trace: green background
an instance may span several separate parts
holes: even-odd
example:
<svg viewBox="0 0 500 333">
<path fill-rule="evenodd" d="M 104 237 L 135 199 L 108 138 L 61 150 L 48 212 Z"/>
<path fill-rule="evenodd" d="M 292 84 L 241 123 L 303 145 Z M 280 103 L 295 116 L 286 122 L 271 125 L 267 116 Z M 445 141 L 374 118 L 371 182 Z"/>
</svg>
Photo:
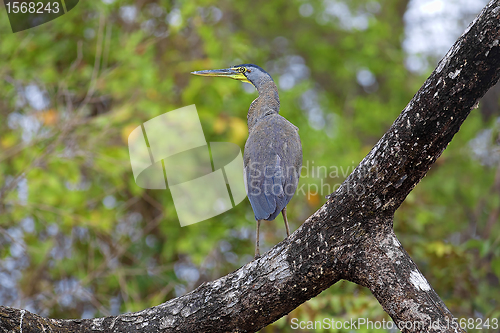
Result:
<svg viewBox="0 0 500 333">
<path fill-rule="evenodd" d="M 127 135 L 138 125 L 162 113 L 196 103 L 207 141 L 234 142 L 243 148 L 247 136 L 246 113 L 252 100 L 257 96 L 253 88 L 234 80 L 191 76 L 190 71 L 227 67 L 241 63 L 256 63 L 271 73 L 280 88 L 281 114 L 300 128 L 306 169 L 300 182 L 301 189 L 288 205 L 288 217 L 293 231 L 325 202 L 325 197 L 344 180 L 393 122 L 427 77 L 438 59 L 428 58 L 429 67 L 420 72 L 407 71 L 402 43 L 406 32 L 403 18 L 408 2 L 399 0 L 361 1 L 250 0 L 230 1 L 81 1 L 71 12 L 42 26 L 13 34 L 4 8 L 0 10 L 0 303 L 57 318 L 95 317 L 145 309 L 190 291 L 198 285 L 231 272 L 253 259 L 255 221 L 247 198 L 230 212 L 181 229 L 169 190 L 144 190 L 134 183 L 127 147 Z M 447 149 L 395 214 L 394 231 L 419 268 L 456 317 L 500 319 L 500 238 L 499 221 L 500 191 L 498 97 L 494 95 L 471 114 Z M 290 328 L 292 318 L 307 320 L 366 318 L 375 321 L 389 318 L 368 290 L 343 280 L 261 332 L 299 332 Z M 266 251 L 286 236 L 281 216 L 261 226 L 261 251 Z M 327 3 L 341 3 L 353 16 L 365 16 L 365 26 L 346 26 L 343 20 L 327 12 Z"/>
</svg>

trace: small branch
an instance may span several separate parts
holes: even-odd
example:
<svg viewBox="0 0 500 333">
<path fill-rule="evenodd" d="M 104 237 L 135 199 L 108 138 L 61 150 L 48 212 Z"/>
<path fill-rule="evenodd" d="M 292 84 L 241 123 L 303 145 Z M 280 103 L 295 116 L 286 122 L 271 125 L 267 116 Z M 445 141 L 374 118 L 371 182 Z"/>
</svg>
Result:
<svg viewBox="0 0 500 333">
<path fill-rule="evenodd" d="M 93 96 L 100 67 L 103 45 L 103 34 L 104 28 L 106 21 L 104 13 L 100 13 L 99 22 L 98 34 L 97 35 L 96 50 L 94 66 L 90 83 L 89 88 L 86 95 L 79 108 L 82 111 L 83 106 L 87 105 L 89 101 Z"/>
</svg>

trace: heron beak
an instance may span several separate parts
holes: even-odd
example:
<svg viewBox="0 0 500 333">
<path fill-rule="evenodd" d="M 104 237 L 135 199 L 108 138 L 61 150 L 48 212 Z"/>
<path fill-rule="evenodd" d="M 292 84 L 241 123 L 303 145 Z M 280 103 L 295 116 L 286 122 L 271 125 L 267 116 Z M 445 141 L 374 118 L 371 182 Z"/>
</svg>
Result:
<svg viewBox="0 0 500 333">
<path fill-rule="evenodd" d="M 243 73 L 239 72 L 232 68 L 228 68 L 226 69 L 218 69 L 212 70 L 194 71 L 190 74 L 202 76 L 217 77 L 226 77 L 250 83 L 246 77 Z"/>
</svg>

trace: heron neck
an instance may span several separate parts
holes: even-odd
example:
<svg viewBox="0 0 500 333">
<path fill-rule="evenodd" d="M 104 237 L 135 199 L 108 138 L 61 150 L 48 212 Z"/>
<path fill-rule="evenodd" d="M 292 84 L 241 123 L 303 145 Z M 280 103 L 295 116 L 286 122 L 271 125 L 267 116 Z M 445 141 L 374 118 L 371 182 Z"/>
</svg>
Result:
<svg viewBox="0 0 500 333">
<path fill-rule="evenodd" d="M 247 117 L 247 121 L 249 130 L 250 132 L 257 122 L 266 116 L 270 114 L 278 114 L 279 112 L 280 104 L 278 92 L 277 88 L 274 82 L 271 80 L 258 85 L 255 85 L 259 93 L 259 97 L 258 97 L 251 103 Z"/>
</svg>

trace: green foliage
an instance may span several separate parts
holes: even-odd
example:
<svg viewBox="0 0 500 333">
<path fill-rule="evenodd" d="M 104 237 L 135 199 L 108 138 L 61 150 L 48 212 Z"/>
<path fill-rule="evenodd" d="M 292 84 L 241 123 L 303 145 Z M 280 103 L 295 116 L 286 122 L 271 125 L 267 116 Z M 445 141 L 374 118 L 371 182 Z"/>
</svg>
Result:
<svg viewBox="0 0 500 333">
<path fill-rule="evenodd" d="M 426 78 L 408 71 L 404 65 L 402 17 L 407 0 L 344 1 L 353 15 L 367 14 L 366 28 L 350 28 L 324 10 L 330 1 L 172 1 L 161 0 L 140 2 L 117 0 L 109 4 L 99 1 L 82 1 L 65 16 L 36 28 L 12 34 L 5 15 L 0 24 L 0 177 L 0 303 L 25 308 L 47 316 L 61 318 L 95 317 L 147 308 L 189 291 L 203 282 L 226 275 L 252 259 L 255 222 L 248 199 L 227 213 L 181 229 L 169 190 L 143 190 L 134 183 L 127 145 L 128 134 L 138 125 L 165 112 L 196 103 L 207 141 L 231 141 L 243 148 L 247 133 L 245 113 L 256 94 L 237 81 L 190 76 L 192 70 L 223 68 L 240 63 L 255 63 L 269 71 L 280 88 L 281 114 L 300 127 L 305 166 L 297 193 L 287 209 L 293 231 L 325 201 L 324 197 L 337 188 L 393 122 Z M 474 111 L 424 180 L 419 184 L 396 213 L 395 230 L 403 245 L 456 317 L 500 318 L 499 204 L 499 164 L 485 166 L 474 158 L 469 143 L 485 129 L 496 127 L 493 121 L 483 121 L 479 110 Z M 360 318 L 390 320 L 368 289 L 341 281 L 261 332 L 289 332 L 292 318 L 307 321 Z M 261 251 L 267 250 L 286 236 L 280 216 L 275 222 L 262 225 Z M 38 110 L 22 96 L 30 84 L 42 90 L 48 103 Z M 363 87 L 355 78 L 363 69 L 373 75 L 375 83 Z M 122 13 L 136 7 L 134 20 L 127 21 Z M 6 281 L 12 281 L 16 288 L 9 288 Z"/>
</svg>

